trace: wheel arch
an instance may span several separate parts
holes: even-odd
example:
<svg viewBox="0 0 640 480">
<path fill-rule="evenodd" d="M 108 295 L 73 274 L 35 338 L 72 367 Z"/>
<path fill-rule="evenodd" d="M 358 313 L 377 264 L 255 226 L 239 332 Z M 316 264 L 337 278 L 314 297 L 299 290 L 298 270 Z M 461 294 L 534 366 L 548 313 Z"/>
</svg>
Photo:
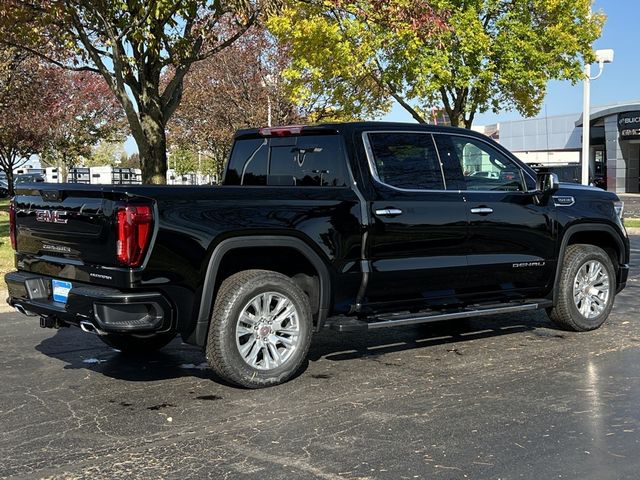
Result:
<svg viewBox="0 0 640 480">
<path fill-rule="evenodd" d="M 316 252 L 302 240 L 294 237 L 267 235 L 259 236 L 246 236 L 227 239 L 216 245 L 209 259 L 200 301 L 197 320 L 193 339 L 195 344 L 201 346 L 205 345 L 209 327 L 211 314 L 217 290 L 222 280 L 219 276 L 224 260 L 240 249 L 269 249 L 280 248 L 293 249 L 305 258 L 317 273 L 319 294 L 315 326 L 316 330 L 321 329 L 327 317 L 330 306 L 331 292 L 331 278 L 326 264 Z"/>
<path fill-rule="evenodd" d="M 558 254 L 558 259 L 554 281 L 553 294 L 553 300 L 555 305 L 559 287 L 560 273 L 563 266 L 565 251 L 568 246 L 574 244 L 587 244 L 596 246 L 602 248 L 610 257 L 616 273 L 616 282 L 620 283 L 620 266 L 626 262 L 626 250 L 624 242 L 619 233 L 611 225 L 601 224 L 581 223 L 567 228 L 563 235 Z"/>
</svg>

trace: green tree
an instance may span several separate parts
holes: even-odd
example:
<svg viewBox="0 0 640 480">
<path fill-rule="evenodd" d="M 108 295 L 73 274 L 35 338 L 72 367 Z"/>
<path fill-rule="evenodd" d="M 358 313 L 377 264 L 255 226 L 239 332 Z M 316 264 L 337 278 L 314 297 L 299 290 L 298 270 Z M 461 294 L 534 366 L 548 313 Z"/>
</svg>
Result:
<svg viewBox="0 0 640 480">
<path fill-rule="evenodd" d="M 121 166 L 122 159 L 128 158 L 125 152 L 124 146 L 122 143 L 106 141 L 102 141 L 98 145 L 94 147 L 92 153 L 84 162 L 85 166 Z"/>
<path fill-rule="evenodd" d="M 69 69 L 95 72 L 101 74 L 123 108 L 142 160 L 144 181 L 150 183 L 165 183 L 166 162 L 166 140 L 165 127 L 181 100 L 183 80 L 193 64 L 214 55 L 233 43 L 255 22 L 269 0 L 108 0 L 43 0 L 35 2 L 30 0 L 4 0 L 0 6 L 0 42 L 26 50 L 60 66 Z"/>
<path fill-rule="evenodd" d="M 377 116 L 389 110 L 393 98 L 419 122 L 428 122 L 430 109 L 443 108 L 454 126 L 471 127 L 476 112 L 514 110 L 528 117 L 539 112 L 549 79 L 568 80 L 575 83 L 583 78 L 583 63 L 593 61 L 592 43 L 600 34 L 604 19 L 602 14 L 589 15 L 591 0 L 401 0 L 311 0 L 290 4 L 268 21 L 269 28 L 288 48 L 293 60 L 286 74 L 292 97 L 298 102 L 316 107 L 320 118 L 333 115 L 344 118 Z"/>
<path fill-rule="evenodd" d="M 183 148 L 179 148 L 171 152 L 170 161 L 170 165 L 174 170 L 177 175 L 181 176 L 190 173 L 196 172 L 198 169 L 198 153 Z"/>
</svg>

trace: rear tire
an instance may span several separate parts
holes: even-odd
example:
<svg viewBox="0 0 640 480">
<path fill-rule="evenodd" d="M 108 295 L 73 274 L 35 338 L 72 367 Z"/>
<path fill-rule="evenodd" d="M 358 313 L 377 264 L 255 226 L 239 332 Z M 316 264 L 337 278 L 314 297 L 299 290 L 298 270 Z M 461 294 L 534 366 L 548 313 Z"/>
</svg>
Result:
<svg viewBox="0 0 640 480">
<path fill-rule="evenodd" d="M 567 330 L 580 331 L 587 331 L 599 328 L 607 319 L 613 306 L 615 294 L 616 276 L 611 260 L 606 252 L 600 248 L 592 245 L 580 244 L 567 246 L 560 275 L 558 292 L 556 305 L 550 310 L 549 317 L 559 326 Z"/>
<path fill-rule="evenodd" d="M 209 329 L 206 350 L 207 361 L 216 374 L 226 381 L 247 388 L 260 388 L 284 383 L 295 375 L 306 359 L 312 335 L 312 315 L 308 297 L 290 278 L 277 272 L 262 270 L 247 270 L 235 274 L 224 280 L 217 294 Z"/>
<path fill-rule="evenodd" d="M 141 337 L 130 335 L 115 334 L 101 335 L 98 336 L 104 343 L 113 348 L 118 350 L 122 353 L 131 355 L 149 353 L 157 350 L 167 345 L 175 336 L 175 332 L 169 333 L 162 333 L 147 337 Z"/>
</svg>

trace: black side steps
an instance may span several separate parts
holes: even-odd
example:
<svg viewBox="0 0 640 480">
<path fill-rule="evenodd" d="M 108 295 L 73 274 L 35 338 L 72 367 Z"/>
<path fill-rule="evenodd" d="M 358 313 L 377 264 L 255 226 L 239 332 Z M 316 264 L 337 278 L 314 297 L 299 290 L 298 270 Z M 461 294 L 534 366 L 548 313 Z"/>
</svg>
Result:
<svg viewBox="0 0 640 480">
<path fill-rule="evenodd" d="M 403 326 L 448 320 L 476 317 L 534 310 L 551 307 L 552 301 L 545 299 L 530 299 L 518 302 L 473 305 L 463 309 L 451 311 L 432 311 L 412 313 L 383 314 L 363 320 L 352 317 L 337 317 L 327 321 L 327 327 L 339 332 L 353 332 L 390 327 Z"/>
</svg>

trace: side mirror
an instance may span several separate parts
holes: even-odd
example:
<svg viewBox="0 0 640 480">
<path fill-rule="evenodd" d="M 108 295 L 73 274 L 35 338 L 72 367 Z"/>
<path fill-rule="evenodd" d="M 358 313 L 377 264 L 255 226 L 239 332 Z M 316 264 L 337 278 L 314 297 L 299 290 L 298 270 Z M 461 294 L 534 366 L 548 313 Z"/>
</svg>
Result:
<svg viewBox="0 0 640 480">
<path fill-rule="evenodd" d="M 538 173 L 537 178 L 537 188 L 539 192 L 546 193 L 551 193 L 557 191 L 559 188 L 559 179 L 557 175 L 553 173 L 547 172 L 542 173 Z"/>
</svg>

